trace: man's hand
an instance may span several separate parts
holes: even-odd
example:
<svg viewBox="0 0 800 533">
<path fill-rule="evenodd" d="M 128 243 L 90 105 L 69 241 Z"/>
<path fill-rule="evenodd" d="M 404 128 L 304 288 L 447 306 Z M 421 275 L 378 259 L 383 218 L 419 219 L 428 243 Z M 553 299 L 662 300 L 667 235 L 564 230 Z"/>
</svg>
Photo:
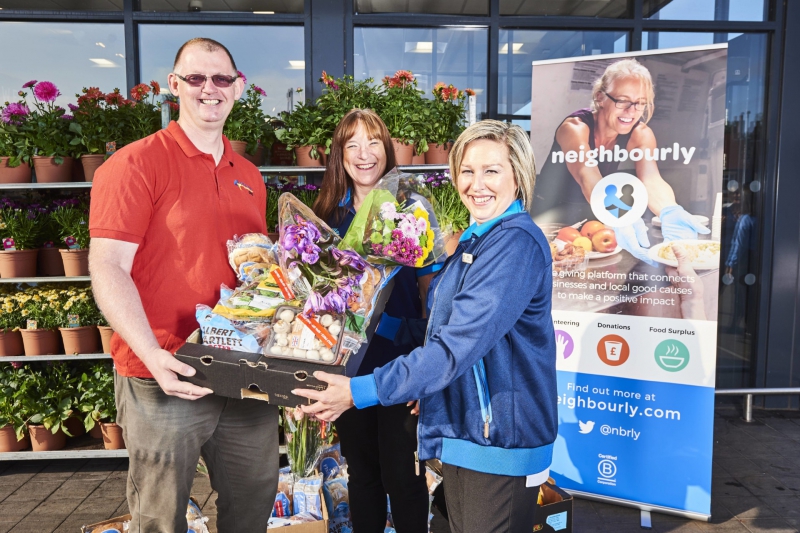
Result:
<svg viewBox="0 0 800 533">
<path fill-rule="evenodd" d="M 319 391 L 311 389 L 298 389 L 292 390 L 292 394 L 317 401 L 311 405 L 301 406 L 304 413 L 314 415 L 319 419 L 325 421 L 334 421 L 348 409 L 354 406 L 350 385 L 350 378 L 343 376 L 318 371 L 313 374 L 315 378 L 328 384 L 327 390 Z"/>
<path fill-rule="evenodd" d="M 141 359 L 166 394 L 188 400 L 195 400 L 212 393 L 211 389 L 201 387 L 179 380 L 177 376 L 179 374 L 186 377 L 193 376 L 196 372 L 194 368 L 179 361 L 168 351 L 160 349 Z"/>
</svg>

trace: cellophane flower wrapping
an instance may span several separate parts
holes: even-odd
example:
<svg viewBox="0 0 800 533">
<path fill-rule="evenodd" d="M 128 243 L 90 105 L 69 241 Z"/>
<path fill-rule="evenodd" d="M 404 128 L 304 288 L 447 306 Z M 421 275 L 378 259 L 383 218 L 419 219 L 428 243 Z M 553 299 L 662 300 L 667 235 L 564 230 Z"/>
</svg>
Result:
<svg viewBox="0 0 800 533">
<path fill-rule="evenodd" d="M 292 473 L 299 477 L 304 477 L 313 473 L 325 445 L 330 443 L 332 437 L 331 424 L 316 419 L 304 414 L 300 408 L 283 407 L 282 412 L 282 419 L 286 442 L 287 452 L 289 463 Z"/>
<path fill-rule="evenodd" d="M 350 247 L 372 264 L 407 266 L 419 268 L 433 264 L 445 251 L 444 240 L 434 213 L 431 194 L 423 177 L 400 172 L 395 168 L 380 180 L 363 201 L 342 241 L 344 246 Z"/>
<path fill-rule="evenodd" d="M 366 339 L 365 330 L 371 320 L 379 292 L 386 286 L 395 268 L 387 265 L 371 265 L 349 246 L 345 246 L 338 235 L 308 207 L 290 193 L 283 193 L 279 199 L 279 261 L 296 299 L 304 302 L 303 315 L 327 313 L 346 315 L 345 334 L 338 359 L 344 364 L 349 354 L 354 352 Z"/>
</svg>

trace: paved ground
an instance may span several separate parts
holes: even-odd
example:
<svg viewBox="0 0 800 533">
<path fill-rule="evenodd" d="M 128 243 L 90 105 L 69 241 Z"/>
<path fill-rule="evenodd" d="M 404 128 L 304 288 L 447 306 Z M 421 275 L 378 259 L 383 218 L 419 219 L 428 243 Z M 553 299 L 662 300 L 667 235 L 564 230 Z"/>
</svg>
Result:
<svg viewBox="0 0 800 533">
<path fill-rule="evenodd" d="M 652 519 L 654 532 L 697 532 L 708 531 L 754 533 L 800 533 L 800 411 L 756 411 L 756 422 L 749 424 L 741 421 L 739 411 L 731 407 L 718 407 L 715 419 L 715 437 L 711 523 L 702 523 L 654 513 Z M 127 460 L 70 460 L 49 462 L 38 461 L 0 462 L 0 533 L 53 532 L 78 533 L 82 525 L 107 519 L 128 512 L 124 500 Z M 638 510 L 575 499 L 573 532 L 578 533 L 608 532 L 619 533 L 641 531 Z M 210 518 L 211 531 L 215 531 L 216 498 L 206 477 L 198 475 L 192 492 Z M 444 520 L 438 513 L 432 524 L 435 533 L 450 531 Z"/>
</svg>

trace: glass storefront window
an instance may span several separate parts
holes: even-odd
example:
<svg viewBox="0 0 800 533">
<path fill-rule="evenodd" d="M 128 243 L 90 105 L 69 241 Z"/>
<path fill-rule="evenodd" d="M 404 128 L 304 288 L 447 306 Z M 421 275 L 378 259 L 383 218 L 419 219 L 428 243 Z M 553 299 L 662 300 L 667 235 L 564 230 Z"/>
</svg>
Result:
<svg viewBox="0 0 800 533">
<path fill-rule="evenodd" d="M 477 92 L 477 113 L 486 111 L 485 93 L 487 85 L 487 65 L 488 31 L 484 29 L 462 28 L 456 29 L 376 28 L 354 28 L 354 77 L 358 80 L 373 78 L 378 84 L 386 74 L 390 76 L 400 69 L 411 70 L 416 77 L 420 87 L 428 98 L 432 98 L 431 90 L 437 82 L 452 84 L 460 89 L 471 88 Z"/>
<path fill-rule="evenodd" d="M 500 30 L 499 53 L 498 113 L 502 115 L 519 115 L 524 118 L 512 121 L 530 131 L 532 73 L 532 62 L 538 60 L 624 52 L 628 50 L 628 36 L 627 32 L 601 31 L 534 30 Z"/>
<path fill-rule="evenodd" d="M 765 179 L 766 125 L 765 121 L 768 45 L 768 36 L 763 34 L 730 34 L 728 44 L 728 69 L 726 83 L 725 159 L 722 198 L 722 274 L 719 292 L 717 383 L 718 388 L 748 387 L 753 385 L 757 355 L 755 351 L 755 335 L 757 326 L 760 279 L 760 246 L 758 240 L 763 219 L 762 185 Z M 713 33 L 673 34 L 657 32 L 655 42 L 658 48 L 704 44 L 713 42 Z M 643 37 L 643 44 L 649 40 Z"/>
<path fill-rule="evenodd" d="M 215 39 L 229 49 L 240 71 L 246 75 L 248 84 L 253 83 L 265 90 L 267 94 L 262 103 L 265 112 L 273 116 L 287 109 L 288 92 L 299 87 L 303 88 L 305 80 L 304 61 L 304 38 L 303 27 L 287 26 L 219 26 L 197 25 L 141 25 L 139 31 L 141 55 L 140 59 L 141 79 L 144 83 L 154 79 L 162 85 L 162 91 L 167 92 L 167 75 L 171 72 L 176 52 L 189 39 L 200 36 Z M 254 53 L 254 50 L 269 50 L 269 53 Z"/>
<path fill-rule="evenodd" d="M 594 0 L 500 0 L 500 15 L 563 16 L 576 16 L 610 18 L 626 18 L 632 16 L 632 0 L 604 0 L 600 1 Z"/>
<path fill-rule="evenodd" d="M 304 13 L 304 0 L 238 0 L 234 2 L 227 0 L 141 0 L 141 10 L 159 12 L 251 12 L 255 14 L 298 13 Z"/>
<path fill-rule="evenodd" d="M 121 24 L 19 22 L 0 22 L 0 50 L 5 50 L 3 67 L 0 71 L 0 102 L 15 101 L 22 85 L 31 80 L 50 81 L 56 85 L 62 94 L 55 102 L 66 109 L 68 103 L 73 103 L 83 87 L 95 86 L 106 92 L 118 87 L 124 91 L 126 87 L 124 26 Z M 29 94 L 29 103 L 33 99 Z"/>
<path fill-rule="evenodd" d="M 55 11 L 64 10 L 87 11 L 123 11 L 123 0 L 0 0 L 0 9 L 17 10 L 40 10 Z"/>
<path fill-rule="evenodd" d="M 468 15 L 485 15 L 489 13 L 489 0 L 464 0 L 457 2 L 449 2 L 438 0 L 355 0 L 355 11 L 362 14 L 375 13 L 414 13 Z"/>
<path fill-rule="evenodd" d="M 644 0 L 643 14 L 645 18 L 652 19 L 677 20 L 707 20 L 730 21 L 764 21 L 765 0 Z"/>
</svg>

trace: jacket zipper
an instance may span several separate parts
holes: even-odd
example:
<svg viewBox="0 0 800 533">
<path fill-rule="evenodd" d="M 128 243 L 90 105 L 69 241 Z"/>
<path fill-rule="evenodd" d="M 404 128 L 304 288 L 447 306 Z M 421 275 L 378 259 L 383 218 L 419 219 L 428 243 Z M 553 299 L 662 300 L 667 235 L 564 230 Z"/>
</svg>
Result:
<svg viewBox="0 0 800 533">
<path fill-rule="evenodd" d="M 491 402 L 486 375 L 485 366 L 482 358 L 477 364 L 473 366 L 473 372 L 475 377 L 478 393 L 482 418 L 484 422 L 483 432 L 484 438 L 489 439 L 489 425 L 492 421 L 492 411 Z"/>
<path fill-rule="evenodd" d="M 419 422 L 421 421 L 423 413 L 422 410 L 422 404 L 420 400 L 419 405 L 418 421 L 416 433 L 417 441 L 417 449 L 414 453 L 415 467 L 415 474 L 420 476 L 419 451 L 419 443 L 420 441 L 419 436 L 420 426 Z M 440 286 L 440 282 L 435 288 L 431 304 L 430 312 L 428 315 L 429 320 L 426 329 L 423 346 L 427 343 L 431 324 L 430 318 L 433 316 L 436 302 L 436 298 Z M 450 266 L 449 263 L 442 271 L 440 275 L 443 275 Z"/>
</svg>

